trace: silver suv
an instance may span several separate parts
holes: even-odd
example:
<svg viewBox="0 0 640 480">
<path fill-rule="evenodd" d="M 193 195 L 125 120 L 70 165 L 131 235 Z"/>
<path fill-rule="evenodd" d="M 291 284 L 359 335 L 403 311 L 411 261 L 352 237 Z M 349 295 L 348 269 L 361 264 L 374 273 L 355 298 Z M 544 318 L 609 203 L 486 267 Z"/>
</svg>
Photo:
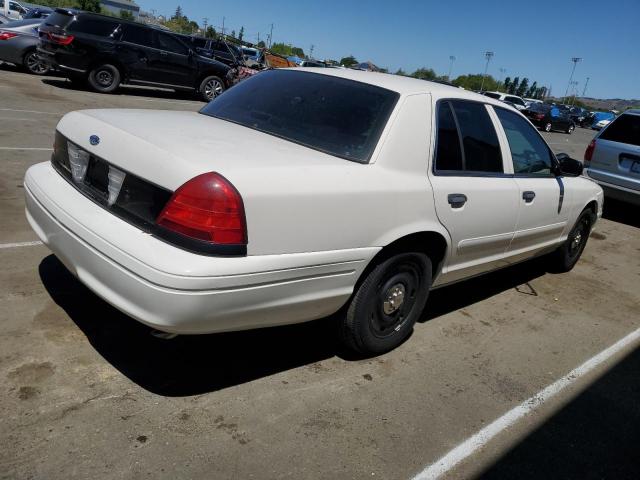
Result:
<svg viewBox="0 0 640 480">
<path fill-rule="evenodd" d="M 584 164 L 587 175 L 599 183 L 605 192 L 605 196 L 640 205 L 640 109 L 627 110 L 596 135 L 587 148 L 584 159 Z"/>
</svg>

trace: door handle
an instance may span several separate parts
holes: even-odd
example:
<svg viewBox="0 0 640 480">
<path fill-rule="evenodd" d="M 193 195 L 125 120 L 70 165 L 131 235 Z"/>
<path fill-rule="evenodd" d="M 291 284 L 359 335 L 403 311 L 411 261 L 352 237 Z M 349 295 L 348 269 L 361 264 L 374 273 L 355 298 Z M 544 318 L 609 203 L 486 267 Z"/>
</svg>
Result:
<svg viewBox="0 0 640 480">
<path fill-rule="evenodd" d="M 535 192 L 531 191 L 525 191 L 524 193 L 523 191 L 522 197 L 525 201 L 527 203 L 531 203 L 535 197 Z"/>
<path fill-rule="evenodd" d="M 166 56 L 169 54 L 165 51 L 160 51 L 160 55 L 162 56 Z"/>
<path fill-rule="evenodd" d="M 148 60 L 146 56 L 142 56 L 138 58 L 140 59 L 139 60 L 144 63 L 146 63 Z"/>
<path fill-rule="evenodd" d="M 466 195 L 458 193 L 453 193 L 455 194 L 449 194 L 448 197 L 448 202 L 451 206 L 453 208 L 460 208 L 466 203 L 467 199 Z"/>
</svg>

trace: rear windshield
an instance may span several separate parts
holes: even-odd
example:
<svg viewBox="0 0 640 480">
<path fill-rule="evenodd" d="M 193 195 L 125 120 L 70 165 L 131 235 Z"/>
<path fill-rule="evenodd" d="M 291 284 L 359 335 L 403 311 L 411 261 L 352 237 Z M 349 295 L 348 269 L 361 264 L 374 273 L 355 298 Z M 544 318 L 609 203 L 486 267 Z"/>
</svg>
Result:
<svg viewBox="0 0 640 480">
<path fill-rule="evenodd" d="M 205 106 L 200 113 L 229 121 L 279 137 L 332 155 L 362 163 L 368 162 L 398 98 L 398 93 L 371 85 L 350 80 L 307 72 L 297 72 L 289 70 L 273 70 L 262 72 L 238 84 Z"/>
<path fill-rule="evenodd" d="M 600 137 L 601 139 L 606 140 L 640 146 L 640 115 L 626 114 L 622 114 L 605 129 Z"/>
<path fill-rule="evenodd" d="M 499 99 L 501 95 L 496 93 L 488 92 L 484 92 L 484 95 L 490 97 L 490 98 Z"/>
<path fill-rule="evenodd" d="M 55 12 L 50 15 L 44 20 L 44 24 L 48 26 L 53 26 L 61 28 L 64 28 L 75 18 L 71 15 L 65 14 L 63 13 Z"/>
<path fill-rule="evenodd" d="M 89 16 L 80 16 L 72 24 L 68 26 L 67 30 L 78 33 L 85 33 L 100 36 L 108 36 L 112 34 L 119 24 L 117 20 L 112 20 Z"/>
</svg>

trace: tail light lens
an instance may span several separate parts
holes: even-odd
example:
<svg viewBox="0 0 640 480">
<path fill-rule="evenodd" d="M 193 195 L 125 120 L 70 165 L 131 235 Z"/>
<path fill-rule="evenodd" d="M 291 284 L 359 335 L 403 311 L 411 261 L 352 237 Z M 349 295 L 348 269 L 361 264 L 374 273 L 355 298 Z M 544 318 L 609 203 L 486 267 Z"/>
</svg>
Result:
<svg viewBox="0 0 640 480">
<path fill-rule="evenodd" d="M 542 120 L 544 118 L 544 114 L 536 114 L 535 117 L 538 120 Z"/>
<path fill-rule="evenodd" d="M 596 144 L 596 140 L 594 138 L 589 144 L 585 152 L 584 157 L 584 167 L 586 168 L 590 166 L 590 164 L 595 148 Z"/>
<path fill-rule="evenodd" d="M 61 33 L 47 32 L 48 39 L 54 43 L 62 45 L 69 45 L 74 40 L 74 36 L 66 33 Z"/>
<path fill-rule="evenodd" d="M 218 173 L 210 172 L 198 176 L 190 180 L 177 189 L 156 220 L 157 224 L 167 229 L 191 238 L 218 245 L 247 245 L 246 221 L 243 202 L 240 194 L 230 182 Z"/>
<path fill-rule="evenodd" d="M 17 34 L 16 33 L 4 31 L 0 31 L 0 40 L 8 40 L 17 36 Z"/>
</svg>

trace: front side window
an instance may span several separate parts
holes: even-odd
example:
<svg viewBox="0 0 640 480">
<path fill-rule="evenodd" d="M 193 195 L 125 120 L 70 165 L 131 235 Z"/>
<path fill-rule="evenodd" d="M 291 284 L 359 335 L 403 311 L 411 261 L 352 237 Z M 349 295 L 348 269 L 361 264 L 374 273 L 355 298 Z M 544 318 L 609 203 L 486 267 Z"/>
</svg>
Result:
<svg viewBox="0 0 640 480">
<path fill-rule="evenodd" d="M 448 117 L 445 104 L 449 106 L 457 130 L 458 140 L 461 147 L 461 162 L 452 161 L 452 156 L 446 160 L 436 157 L 436 171 L 457 170 L 463 170 L 467 172 L 492 173 L 503 173 L 503 166 L 499 143 L 495 129 L 484 104 L 480 103 L 460 100 L 452 100 L 445 102 L 441 102 L 439 109 L 445 108 L 444 117 Z M 438 143 L 446 142 L 450 145 L 442 145 L 443 150 L 454 151 L 455 147 L 451 142 L 450 120 L 443 118 L 446 122 L 443 131 L 443 140 L 440 142 L 440 131 L 438 131 Z"/>
<path fill-rule="evenodd" d="M 399 96 L 396 92 L 372 85 L 327 75 L 289 70 L 268 70 L 247 79 L 230 89 L 205 106 L 200 113 L 235 123 L 342 158 L 362 163 L 368 162 Z"/>
<path fill-rule="evenodd" d="M 541 137 L 534 128 L 526 120 L 516 113 L 500 108 L 494 108 L 507 137 L 511 152 L 514 170 L 514 174 L 525 175 L 535 175 L 548 176 L 552 174 L 553 157 L 549 148 Z"/>
<path fill-rule="evenodd" d="M 603 132 L 600 137 L 600 139 L 640 146 L 640 115 L 628 114 L 623 114 L 611 123 Z"/>
</svg>

